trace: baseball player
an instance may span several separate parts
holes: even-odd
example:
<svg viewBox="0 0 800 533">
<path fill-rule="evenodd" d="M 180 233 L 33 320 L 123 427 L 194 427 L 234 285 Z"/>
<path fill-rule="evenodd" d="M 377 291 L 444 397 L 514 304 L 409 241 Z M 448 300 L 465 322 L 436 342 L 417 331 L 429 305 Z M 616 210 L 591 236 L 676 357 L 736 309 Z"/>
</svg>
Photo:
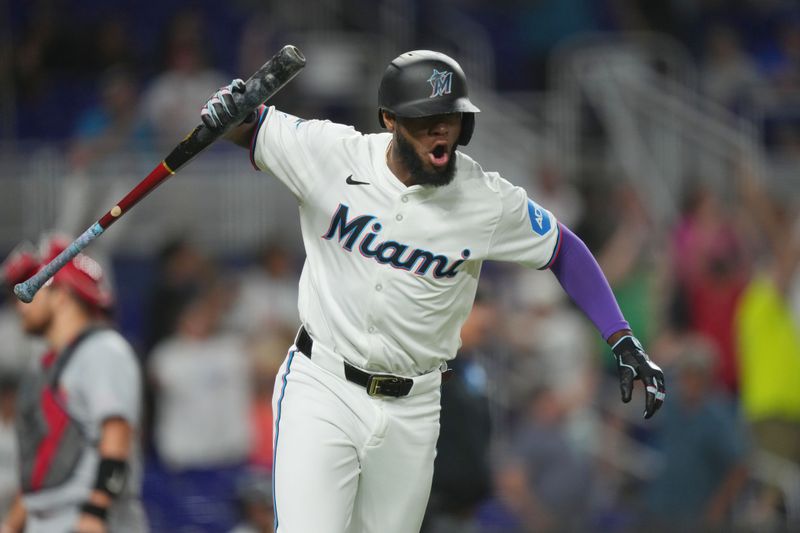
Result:
<svg viewBox="0 0 800 533">
<path fill-rule="evenodd" d="M 646 392 L 645 418 L 652 417 L 665 398 L 663 375 L 632 334 L 599 267 L 582 241 L 525 193 L 495 173 L 485 171 L 457 147 L 469 144 L 479 109 L 469 100 L 465 75 L 454 59 L 434 51 L 411 51 L 391 61 L 380 83 L 378 120 L 387 133 L 363 134 L 351 127 L 320 120 L 307 120 L 264 106 L 227 135 L 233 142 L 250 148 L 252 164 L 280 179 L 296 197 L 307 258 L 300 279 L 299 310 L 302 326 L 276 380 L 274 399 L 274 505 L 276 530 L 280 533 L 407 533 L 419 530 L 428 497 L 439 429 L 440 387 L 447 362 L 458 350 L 460 329 L 473 303 L 482 263 L 486 260 L 511 261 L 536 269 L 550 269 L 611 346 L 619 364 L 623 402 L 630 400 L 634 380 L 644 381 Z M 245 87 L 240 79 L 214 93 L 200 113 L 204 124 L 212 129 L 230 125 Z"/>
<path fill-rule="evenodd" d="M 49 349 L 32 367 L 20 384 L 15 425 L 18 437 L 20 494 L 0 527 L 1 533 L 65 533 L 146 532 L 144 515 L 138 496 L 141 474 L 137 435 L 140 414 L 141 378 L 137 360 L 132 348 L 105 320 L 112 303 L 112 294 L 105 284 L 101 267 L 87 255 L 79 254 L 55 275 L 50 283 L 41 289 L 30 304 L 16 303 L 23 327 L 27 333 L 44 338 Z M 72 241 L 53 237 L 44 242 L 41 257 L 23 248 L 13 252 L 4 264 L 5 282 L 9 287 L 25 279 L 60 253 Z"/>
</svg>

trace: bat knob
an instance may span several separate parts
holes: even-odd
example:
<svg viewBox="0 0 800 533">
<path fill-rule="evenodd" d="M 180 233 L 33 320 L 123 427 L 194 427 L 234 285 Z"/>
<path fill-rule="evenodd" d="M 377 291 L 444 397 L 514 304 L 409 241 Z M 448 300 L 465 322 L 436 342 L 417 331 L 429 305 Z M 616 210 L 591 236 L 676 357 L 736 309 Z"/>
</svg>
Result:
<svg viewBox="0 0 800 533">
<path fill-rule="evenodd" d="M 27 282 L 23 282 L 15 285 L 13 290 L 18 299 L 25 303 L 29 303 L 32 301 L 36 291 L 32 290 L 32 288 Z"/>
</svg>

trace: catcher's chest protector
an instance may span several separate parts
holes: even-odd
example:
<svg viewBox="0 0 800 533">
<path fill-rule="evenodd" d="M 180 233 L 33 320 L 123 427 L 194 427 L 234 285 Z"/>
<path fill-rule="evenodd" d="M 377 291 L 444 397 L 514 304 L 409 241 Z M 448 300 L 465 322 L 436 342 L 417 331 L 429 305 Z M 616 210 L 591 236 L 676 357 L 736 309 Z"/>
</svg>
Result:
<svg viewBox="0 0 800 533">
<path fill-rule="evenodd" d="M 46 354 L 36 370 L 27 374 L 20 385 L 17 401 L 16 425 L 20 459 L 20 486 L 24 494 L 58 486 L 68 480 L 75 469 L 83 451 L 88 443 L 79 425 L 69 414 L 66 407 L 67 398 L 65 392 L 59 388 L 59 379 L 79 344 L 100 328 L 91 328 L 82 334 L 58 355 L 53 352 Z"/>
</svg>

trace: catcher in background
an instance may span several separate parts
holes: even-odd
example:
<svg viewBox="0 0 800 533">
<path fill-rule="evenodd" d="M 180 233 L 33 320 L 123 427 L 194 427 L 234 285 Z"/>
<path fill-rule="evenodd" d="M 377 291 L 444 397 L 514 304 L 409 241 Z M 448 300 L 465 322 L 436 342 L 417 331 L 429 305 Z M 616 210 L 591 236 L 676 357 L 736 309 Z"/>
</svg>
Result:
<svg viewBox="0 0 800 533">
<path fill-rule="evenodd" d="M 50 350 L 32 364 L 20 383 L 15 424 L 20 450 L 19 472 L 21 490 L 0 528 L 1 533 L 102 533 L 111 532 L 138 533 L 147 531 L 145 516 L 139 500 L 141 462 L 137 436 L 141 409 L 141 372 L 133 349 L 121 335 L 110 327 L 107 319 L 112 303 L 112 295 L 104 279 L 101 265 L 81 253 L 69 263 L 27 304 L 17 301 L 16 308 L 26 333 L 42 337 Z M 3 264 L 3 280 L 7 289 L 27 278 L 65 249 L 71 239 L 52 237 L 44 240 L 40 255 L 31 247 L 18 247 Z"/>
<path fill-rule="evenodd" d="M 277 378 L 273 402 L 275 425 L 273 474 L 275 523 L 278 533 L 410 533 L 419 530 L 429 494 L 438 434 L 442 377 L 458 349 L 460 331 L 473 303 L 483 260 L 506 261 L 553 272 L 566 292 L 594 323 L 617 357 L 623 400 L 630 401 L 634 378 L 644 382 L 646 394 L 645 418 L 651 417 L 665 399 L 663 375 L 635 339 L 598 264 L 582 241 L 520 189 L 494 172 L 487 172 L 458 148 L 469 143 L 479 109 L 469 100 L 466 76 L 456 61 L 441 53 L 419 49 L 397 57 L 388 65 L 378 89 L 378 121 L 388 132 L 364 135 L 351 127 L 321 120 L 306 120 L 264 106 L 242 124 L 233 124 L 245 85 L 240 79 L 214 93 L 200 113 L 205 126 L 214 129 L 235 125 L 227 137 L 250 151 L 252 164 L 278 178 L 296 197 L 307 258 L 300 278 L 299 313 L 303 324 Z"/>
</svg>

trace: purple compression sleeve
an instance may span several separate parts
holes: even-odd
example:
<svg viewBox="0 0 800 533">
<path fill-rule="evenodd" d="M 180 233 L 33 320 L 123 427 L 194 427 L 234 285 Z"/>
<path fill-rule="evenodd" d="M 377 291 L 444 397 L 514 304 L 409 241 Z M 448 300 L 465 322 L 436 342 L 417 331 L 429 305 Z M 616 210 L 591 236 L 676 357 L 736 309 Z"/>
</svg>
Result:
<svg viewBox="0 0 800 533">
<path fill-rule="evenodd" d="M 596 260 L 582 240 L 564 226 L 559 224 L 561 235 L 561 247 L 550 268 L 565 291 L 594 324 L 606 341 L 616 331 L 631 328 L 624 318 L 606 278 Z"/>
</svg>

